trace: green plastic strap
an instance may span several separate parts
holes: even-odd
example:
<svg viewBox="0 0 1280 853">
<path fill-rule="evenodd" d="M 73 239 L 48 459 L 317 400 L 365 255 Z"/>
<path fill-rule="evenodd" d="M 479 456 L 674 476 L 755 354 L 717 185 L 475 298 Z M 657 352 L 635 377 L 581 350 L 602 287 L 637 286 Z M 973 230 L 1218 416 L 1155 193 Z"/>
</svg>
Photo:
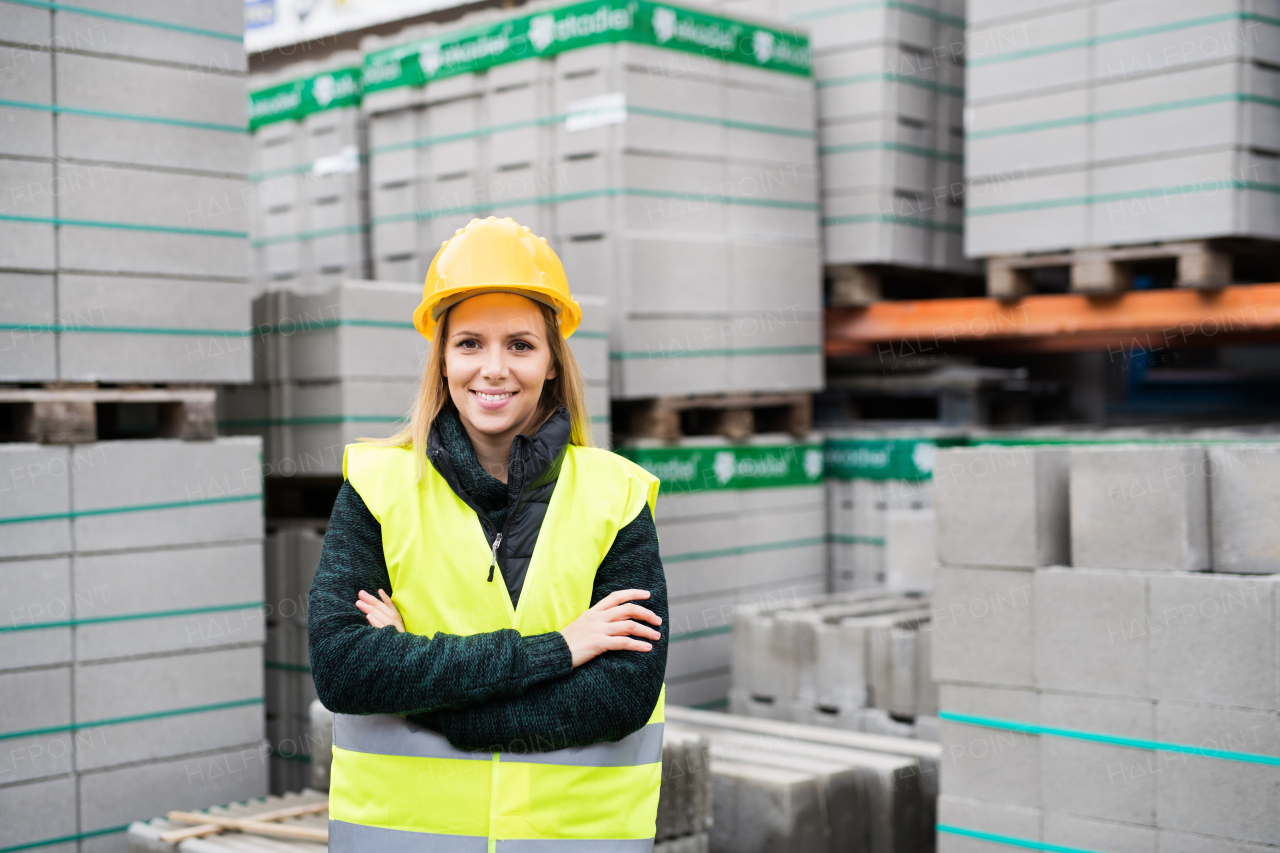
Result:
<svg viewBox="0 0 1280 853">
<path fill-rule="evenodd" d="M 878 546 L 885 546 L 885 538 L 881 537 L 841 534 L 830 534 L 830 541 L 837 544 L 856 544 Z"/>
<path fill-rule="evenodd" d="M 405 415 L 335 415 L 331 416 L 321 416 L 278 418 L 246 419 L 219 421 L 217 425 L 221 428 L 236 429 L 249 429 L 276 426 L 304 426 L 331 425 L 349 423 L 391 423 L 405 420 Z"/>
<path fill-rule="evenodd" d="M 83 729 L 145 721 L 149 720 L 209 712 L 253 705 L 263 704 L 264 698 L 260 696 L 247 699 L 161 711 L 115 718 L 14 732 L 0 733 L 0 740 L 76 731 Z"/>
<path fill-rule="evenodd" d="M 1280 27 L 1280 19 L 1249 12 L 1230 12 L 1121 31 L 1105 35 L 1095 36 L 1034 48 L 1029 48 L 990 56 L 969 58 L 966 64 L 971 68 L 1105 44 L 1228 21 L 1254 21 Z"/>
<path fill-rule="evenodd" d="M 818 536 L 764 543 L 754 545 L 740 546 L 666 556 L 661 559 L 664 564 L 719 558 L 729 556 L 739 556 L 747 554 L 807 547 L 826 544 L 828 540 L 826 536 Z"/>
<path fill-rule="evenodd" d="M 88 831 L 76 834 L 41 840 L 8 847 L 0 848 L 0 853 L 9 853 L 66 843 L 74 842 L 79 840 L 127 831 L 129 823 L 117 826 Z M 0 0 L 0 2 L 14 2 L 14 0 Z"/>
<path fill-rule="evenodd" d="M 630 360 L 711 357 L 747 357 L 820 354 L 824 351 L 820 345 L 798 345 L 796 346 L 761 347 L 730 349 L 726 348 L 677 350 L 652 352 L 646 351 L 620 351 L 610 352 L 609 359 L 617 361 Z"/>
<path fill-rule="evenodd" d="M 669 642 L 676 642 L 699 639 L 709 636 L 713 636 L 732 632 L 733 629 L 731 624 L 726 624 L 674 634 L 669 636 Z"/>
<path fill-rule="evenodd" d="M 1280 107 L 1280 99 L 1245 93 L 1236 92 L 1190 99 L 1153 104 L 1029 123 L 966 133 L 966 140 L 978 140 L 1016 134 L 1027 133 L 1153 114 L 1227 102 L 1255 103 L 1273 107 Z"/>
<path fill-rule="evenodd" d="M 897 0 L 871 0 L 871 2 L 857 2 L 789 16 L 789 20 L 799 22 L 819 19 L 832 16 L 880 8 L 901 11 L 948 25 L 962 28 L 966 26 L 964 18 L 947 14 L 931 8 Z"/>
<path fill-rule="evenodd" d="M 972 217 L 1012 213 L 1077 206 L 1140 200 L 1172 195 L 1202 192 L 1205 180 L 1184 185 L 1112 193 L 1094 194 L 1082 196 L 966 209 L 966 216 Z M 1232 189 L 1257 192 L 1280 193 L 1280 185 L 1240 180 L 1220 180 L 1213 177 L 1212 191 Z"/>
<path fill-rule="evenodd" d="M 282 753 L 275 747 L 269 747 L 269 756 L 286 760 L 309 764 L 313 760 L 309 754 L 301 753 Z"/>
<path fill-rule="evenodd" d="M 287 176 L 303 174 L 312 171 L 314 167 L 314 160 L 290 166 L 277 168 L 248 174 L 248 183 L 255 184 Z M 368 164 L 368 155 L 361 153 L 357 158 L 360 163 Z"/>
<path fill-rule="evenodd" d="M 942 824 L 937 824 L 935 829 L 939 832 L 972 838 L 1026 849 L 1046 851 L 1053 853 L 1099 853 L 1095 851 L 1002 835 Z"/>
<path fill-rule="evenodd" d="M 85 323 L 72 323 L 16 324 L 0 323 L 0 330 L 58 334 L 80 332 L 115 334 L 171 335 L 184 336 L 253 337 L 255 330 L 179 328 L 164 327 L 98 326 Z"/>
<path fill-rule="evenodd" d="M 164 510 L 249 501 L 258 501 L 264 497 L 261 493 L 245 495 L 229 496 L 186 501 L 136 505 L 27 516 L 20 516 L 0 518 L 0 524 L 28 523 L 125 513 Z"/>
<path fill-rule="evenodd" d="M 830 226 L 856 224 L 879 223 L 908 226 L 930 230 L 959 234 L 963 232 L 963 227 L 958 224 L 934 221 L 917 217 L 882 214 L 861 214 L 844 216 L 822 217 L 821 226 Z"/>
<path fill-rule="evenodd" d="M 1028 734 L 1045 735 L 1145 750 L 1170 752 L 1280 767 L 1280 757 L 1233 751 L 1213 749 L 1205 747 L 1117 736 L 1078 730 L 1032 724 L 987 717 L 940 711 L 938 717 L 947 721 Z"/>
<path fill-rule="evenodd" d="M 144 620 L 239 610 L 245 610 L 262 607 L 264 603 L 259 601 L 243 603 L 163 611 L 158 611 L 79 619 L 73 619 L 56 622 L 40 623 L 25 625 L 0 626 L 0 632 L 44 629 L 140 620 Z"/>
<path fill-rule="evenodd" d="M 820 444 L 796 445 L 749 445 L 685 447 L 622 448 L 619 453 L 647 470 L 661 480 L 662 493 L 821 485 L 823 476 L 823 456 Z M 676 562 L 811 544 L 808 540 L 790 540 L 786 542 L 663 557 L 664 562 Z"/>
<path fill-rule="evenodd" d="M 42 2 L 42 0 L 0 0 L 0 2 L 84 15 L 127 23 L 164 29 L 173 31 L 243 43 L 243 33 L 227 33 L 134 16 L 108 12 L 56 2 Z"/>
<path fill-rule="evenodd" d="M 295 673 L 310 674 L 312 670 L 309 666 L 284 662 L 267 661 L 263 664 L 266 669 L 270 669 Z"/>
<path fill-rule="evenodd" d="M 808 77 L 811 72 L 811 56 L 807 37 L 650 0 L 593 0 L 516 17 L 373 52 L 365 57 L 362 74 L 365 93 L 406 86 L 420 86 L 429 82 L 530 58 L 553 56 L 561 52 L 594 45 L 623 42 L 637 43 L 763 69 Z"/>
<path fill-rule="evenodd" d="M 867 142 L 827 146 L 820 146 L 817 152 L 821 155 L 826 155 L 874 150 L 885 150 L 898 152 L 940 161 L 959 163 L 963 163 L 963 154 L 890 141 L 871 141 Z"/>
<path fill-rule="evenodd" d="M 697 193 L 683 193 L 623 187 L 614 187 L 583 192 L 531 197 L 525 199 L 455 207 L 443 207 L 437 210 L 415 211 L 410 213 L 390 215 L 374 218 L 371 224 L 378 225 L 409 221 L 424 221 L 446 216 L 484 213 L 496 208 L 504 209 L 562 203 L 604 197 L 627 196 L 682 201 L 692 204 L 709 203 L 737 204 L 816 212 L 819 208 L 818 203 L 712 195 Z"/>
<path fill-rule="evenodd" d="M 821 89 L 870 82 L 880 82 L 901 83 L 937 93 L 964 98 L 965 91 L 963 87 L 939 83 L 928 79 L 894 72 L 881 71 L 847 76 L 821 79 L 816 81 L 816 88 Z"/>
<path fill-rule="evenodd" d="M 113 112 L 93 109 L 71 107 L 60 105 L 0 99 L 0 107 L 27 109 L 60 114 L 67 114 L 109 119 L 169 125 L 199 129 L 241 133 L 246 132 L 246 128 L 241 126 L 188 120 L 138 114 Z"/>
<path fill-rule="evenodd" d="M 362 96 L 360 67 L 347 67 L 326 72 L 253 91 L 248 93 L 249 130 L 255 130 L 264 125 L 287 120 L 301 120 L 310 115 L 342 107 L 360 105 Z"/>
<path fill-rule="evenodd" d="M 115 222 L 11 215 L 0 215 L 0 221 L 9 221 L 33 224 L 45 224 L 63 227 L 94 227 L 112 229 L 201 236 L 225 237 L 241 239 L 248 239 L 248 233 L 218 230 L 188 228 Z M 1 3 L 9 0 L 0 0 Z"/>
</svg>

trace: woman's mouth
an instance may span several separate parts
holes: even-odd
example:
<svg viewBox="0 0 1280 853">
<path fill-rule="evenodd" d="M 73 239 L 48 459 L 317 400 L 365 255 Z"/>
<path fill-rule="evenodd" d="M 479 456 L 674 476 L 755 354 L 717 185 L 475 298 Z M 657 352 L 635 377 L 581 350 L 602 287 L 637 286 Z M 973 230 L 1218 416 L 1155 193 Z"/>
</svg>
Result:
<svg viewBox="0 0 1280 853">
<path fill-rule="evenodd" d="M 512 391 L 489 392 L 485 392 L 474 390 L 469 391 L 476 399 L 482 407 L 488 410 L 496 410 L 504 407 L 516 392 Z"/>
</svg>

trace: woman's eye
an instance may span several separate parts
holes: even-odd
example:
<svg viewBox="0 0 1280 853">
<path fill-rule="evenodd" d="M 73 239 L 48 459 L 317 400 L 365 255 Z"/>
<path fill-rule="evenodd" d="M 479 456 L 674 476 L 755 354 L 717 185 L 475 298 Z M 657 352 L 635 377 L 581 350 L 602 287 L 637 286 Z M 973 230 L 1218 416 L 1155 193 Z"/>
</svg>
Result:
<svg viewBox="0 0 1280 853">
<path fill-rule="evenodd" d="M 523 352 L 532 351 L 533 348 L 527 342 L 521 341 L 515 341 L 512 346 L 519 352 Z"/>
<path fill-rule="evenodd" d="M 467 339 L 458 343 L 459 348 L 470 349 L 475 349 L 479 347 L 479 343 L 473 339 Z"/>
</svg>

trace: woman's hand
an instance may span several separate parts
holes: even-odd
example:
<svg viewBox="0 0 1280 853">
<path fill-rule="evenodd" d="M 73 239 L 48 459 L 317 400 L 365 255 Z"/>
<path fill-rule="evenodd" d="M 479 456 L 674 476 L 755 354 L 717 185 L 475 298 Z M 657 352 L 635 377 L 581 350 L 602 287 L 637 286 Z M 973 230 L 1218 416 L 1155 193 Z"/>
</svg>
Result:
<svg viewBox="0 0 1280 853">
<path fill-rule="evenodd" d="M 630 589 L 613 592 L 578 617 L 561 631 L 571 651 L 573 667 L 578 667 L 606 651 L 615 650 L 650 651 L 653 644 L 632 637 L 646 637 L 657 641 L 661 636 L 660 632 L 637 620 L 642 620 L 659 626 L 662 619 L 646 608 L 629 602 L 635 599 L 647 599 L 651 594 L 646 590 Z"/>
<path fill-rule="evenodd" d="M 393 624 L 400 633 L 406 631 L 401 615 L 389 596 L 383 590 L 379 589 L 380 601 L 362 589 L 358 594 L 356 605 L 365 615 L 370 625 L 376 628 L 380 628 Z"/>
</svg>

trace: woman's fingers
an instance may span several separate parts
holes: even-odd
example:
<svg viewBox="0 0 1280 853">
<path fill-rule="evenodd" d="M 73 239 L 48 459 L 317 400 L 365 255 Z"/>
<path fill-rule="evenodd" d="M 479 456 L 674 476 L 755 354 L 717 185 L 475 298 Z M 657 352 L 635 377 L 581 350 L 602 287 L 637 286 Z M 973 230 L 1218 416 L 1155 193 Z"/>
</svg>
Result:
<svg viewBox="0 0 1280 853">
<path fill-rule="evenodd" d="M 629 620 L 608 623 L 605 629 L 607 633 L 613 636 L 622 636 L 633 635 L 652 638 L 656 640 L 661 638 L 660 632 L 644 624 Z"/>
<path fill-rule="evenodd" d="M 661 618 L 648 609 L 635 604 L 623 604 L 611 609 L 606 615 L 610 621 L 614 621 L 626 619 L 640 619 L 656 625 L 661 625 Z"/>
<path fill-rule="evenodd" d="M 620 590 L 611 593 L 591 608 L 594 610 L 605 610 L 631 600 L 638 599 L 646 599 L 650 597 L 650 593 L 646 590 L 632 589 Z"/>
</svg>

